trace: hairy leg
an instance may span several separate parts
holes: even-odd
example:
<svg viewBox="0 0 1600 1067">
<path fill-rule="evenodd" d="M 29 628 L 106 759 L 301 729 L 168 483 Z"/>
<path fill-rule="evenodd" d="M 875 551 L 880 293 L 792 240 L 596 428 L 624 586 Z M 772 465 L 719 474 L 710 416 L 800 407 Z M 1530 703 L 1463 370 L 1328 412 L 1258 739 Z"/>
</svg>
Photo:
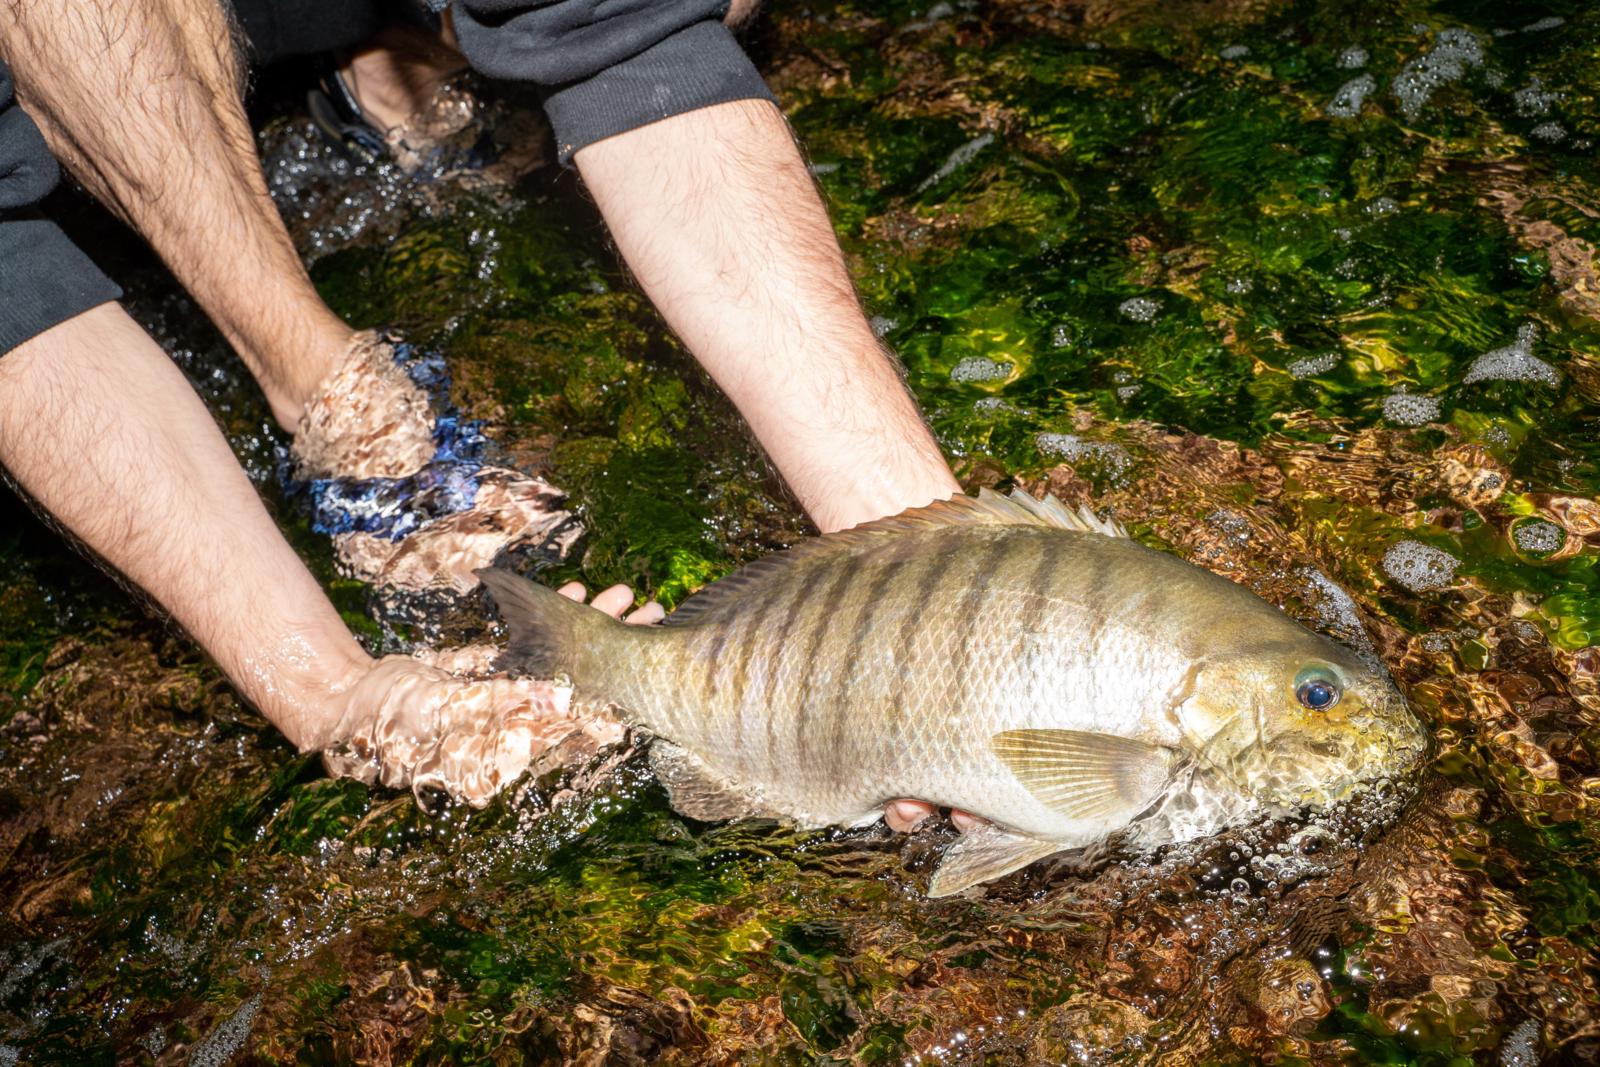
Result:
<svg viewBox="0 0 1600 1067">
<path fill-rule="evenodd" d="M 42 129 L 54 153 L 89 190 L 142 234 L 223 332 L 260 383 L 280 424 L 294 429 L 305 404 L 351 345 L 352 332 L 317 296 L 269 195 L 242 105 L 242 69 L 229 21 L 219 0 L 0 0 L 0 50 L 16 75 L 19 97 Z"/>
</svg>

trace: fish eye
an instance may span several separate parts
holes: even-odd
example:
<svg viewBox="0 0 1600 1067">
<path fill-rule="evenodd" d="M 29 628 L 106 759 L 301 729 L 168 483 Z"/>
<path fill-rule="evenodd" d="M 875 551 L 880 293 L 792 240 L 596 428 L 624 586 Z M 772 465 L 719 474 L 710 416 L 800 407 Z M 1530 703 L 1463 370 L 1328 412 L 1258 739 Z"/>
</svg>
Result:
<svg viewBox="0 0 1600 1067">
<path fill-rule="evenodd" d="M 1326 711 L 1338 702 L 1342 694 L 1339 684 L 1325 672 L 1318 670 L 1304 671 L 1296 681 L 1295 696 L 1302 706 L 1313 711 Z"/>
</svg>

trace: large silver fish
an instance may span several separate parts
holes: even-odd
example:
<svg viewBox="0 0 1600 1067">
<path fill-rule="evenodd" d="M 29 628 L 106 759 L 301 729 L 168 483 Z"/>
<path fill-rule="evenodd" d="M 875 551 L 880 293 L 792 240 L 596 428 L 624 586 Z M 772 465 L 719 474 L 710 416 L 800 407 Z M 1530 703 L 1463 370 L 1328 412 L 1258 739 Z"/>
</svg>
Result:
<svg viewBox="0 0 1600 1067">
<path fill-rule="evenodd" d="M 807 827 L 867 824 L 893 798 L 912 797 L 974 813 L 991 822 L 951 844 L 930 883 L 930 896 L 949 895 L 1062 850 L 1086 846 L 1124 829 L 1142 846 L 1191 839 L 1261 815 L 1336 803 L 1363 782 L 1404 773 L 1420 762 L 1426 734 L 1386 675 L 1233 583 L 1131 540 L 1120 528 L 1047 499 L 979 493 L 806 542 L 766 558 L 694 595 L 659 627 L 627 626 L 507 572 L 480 572 L 510 628 L 509 667 L 570 682 L 580 697 L 613 704 L 625 720 L 655 735 L 651 759 L 677 810 L 702 821 L 766 815 Z"/>
</svg>

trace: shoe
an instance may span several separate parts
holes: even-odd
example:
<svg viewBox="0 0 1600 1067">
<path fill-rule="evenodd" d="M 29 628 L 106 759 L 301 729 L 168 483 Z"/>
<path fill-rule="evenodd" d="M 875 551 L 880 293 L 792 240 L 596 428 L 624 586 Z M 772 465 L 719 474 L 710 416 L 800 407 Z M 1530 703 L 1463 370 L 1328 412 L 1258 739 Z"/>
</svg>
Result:
<svg viewBox="0 0 1600 1067">
<path fill-rule="evenodd" d="M 371 165 L 391 155 L 387 139 L 367 118 L 331 55 L 323 59 L 323 67 L 318 86 L 307 93 L 307 106 L 312 121 L 334 149 L 354 164 Z"/>
</svg>

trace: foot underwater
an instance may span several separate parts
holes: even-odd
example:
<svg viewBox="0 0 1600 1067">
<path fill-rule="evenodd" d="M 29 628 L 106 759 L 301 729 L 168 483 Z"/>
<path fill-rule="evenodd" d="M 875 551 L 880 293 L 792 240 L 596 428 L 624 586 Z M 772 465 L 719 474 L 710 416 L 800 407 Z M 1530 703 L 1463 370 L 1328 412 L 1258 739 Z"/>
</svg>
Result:
<svg viewBox="0 0 1600 1067">
<path fill-rule="evenodd" d="M 1427 737 L 1386 674 L 1231 582 L 1132 540 L 1118 527 L 1055 501 L 983 491 L 805 542 L 760 561 L 696 594 L 659 627 L 629 627 L 505 571 L 480 572 L 512 634 L 504 666 L 567 681 L 583 699 L 612 704 L 626 721 L 656 736 L 651 759 L 679 812 L 703 820 L 772 816 L 804 827 L 868 824 L 890 799 L 912 797 L 974 813 L 990 821 L 950 846 L 928 887 L 933 897 L 955 893 L 1060 851 L 1092 845 L 1122 831 L 1141 848 L 1189 840 L 1266 816 L 1337 804 L 1367 783 L 1402 776 L 1422 763 Z"/>
</svg>

